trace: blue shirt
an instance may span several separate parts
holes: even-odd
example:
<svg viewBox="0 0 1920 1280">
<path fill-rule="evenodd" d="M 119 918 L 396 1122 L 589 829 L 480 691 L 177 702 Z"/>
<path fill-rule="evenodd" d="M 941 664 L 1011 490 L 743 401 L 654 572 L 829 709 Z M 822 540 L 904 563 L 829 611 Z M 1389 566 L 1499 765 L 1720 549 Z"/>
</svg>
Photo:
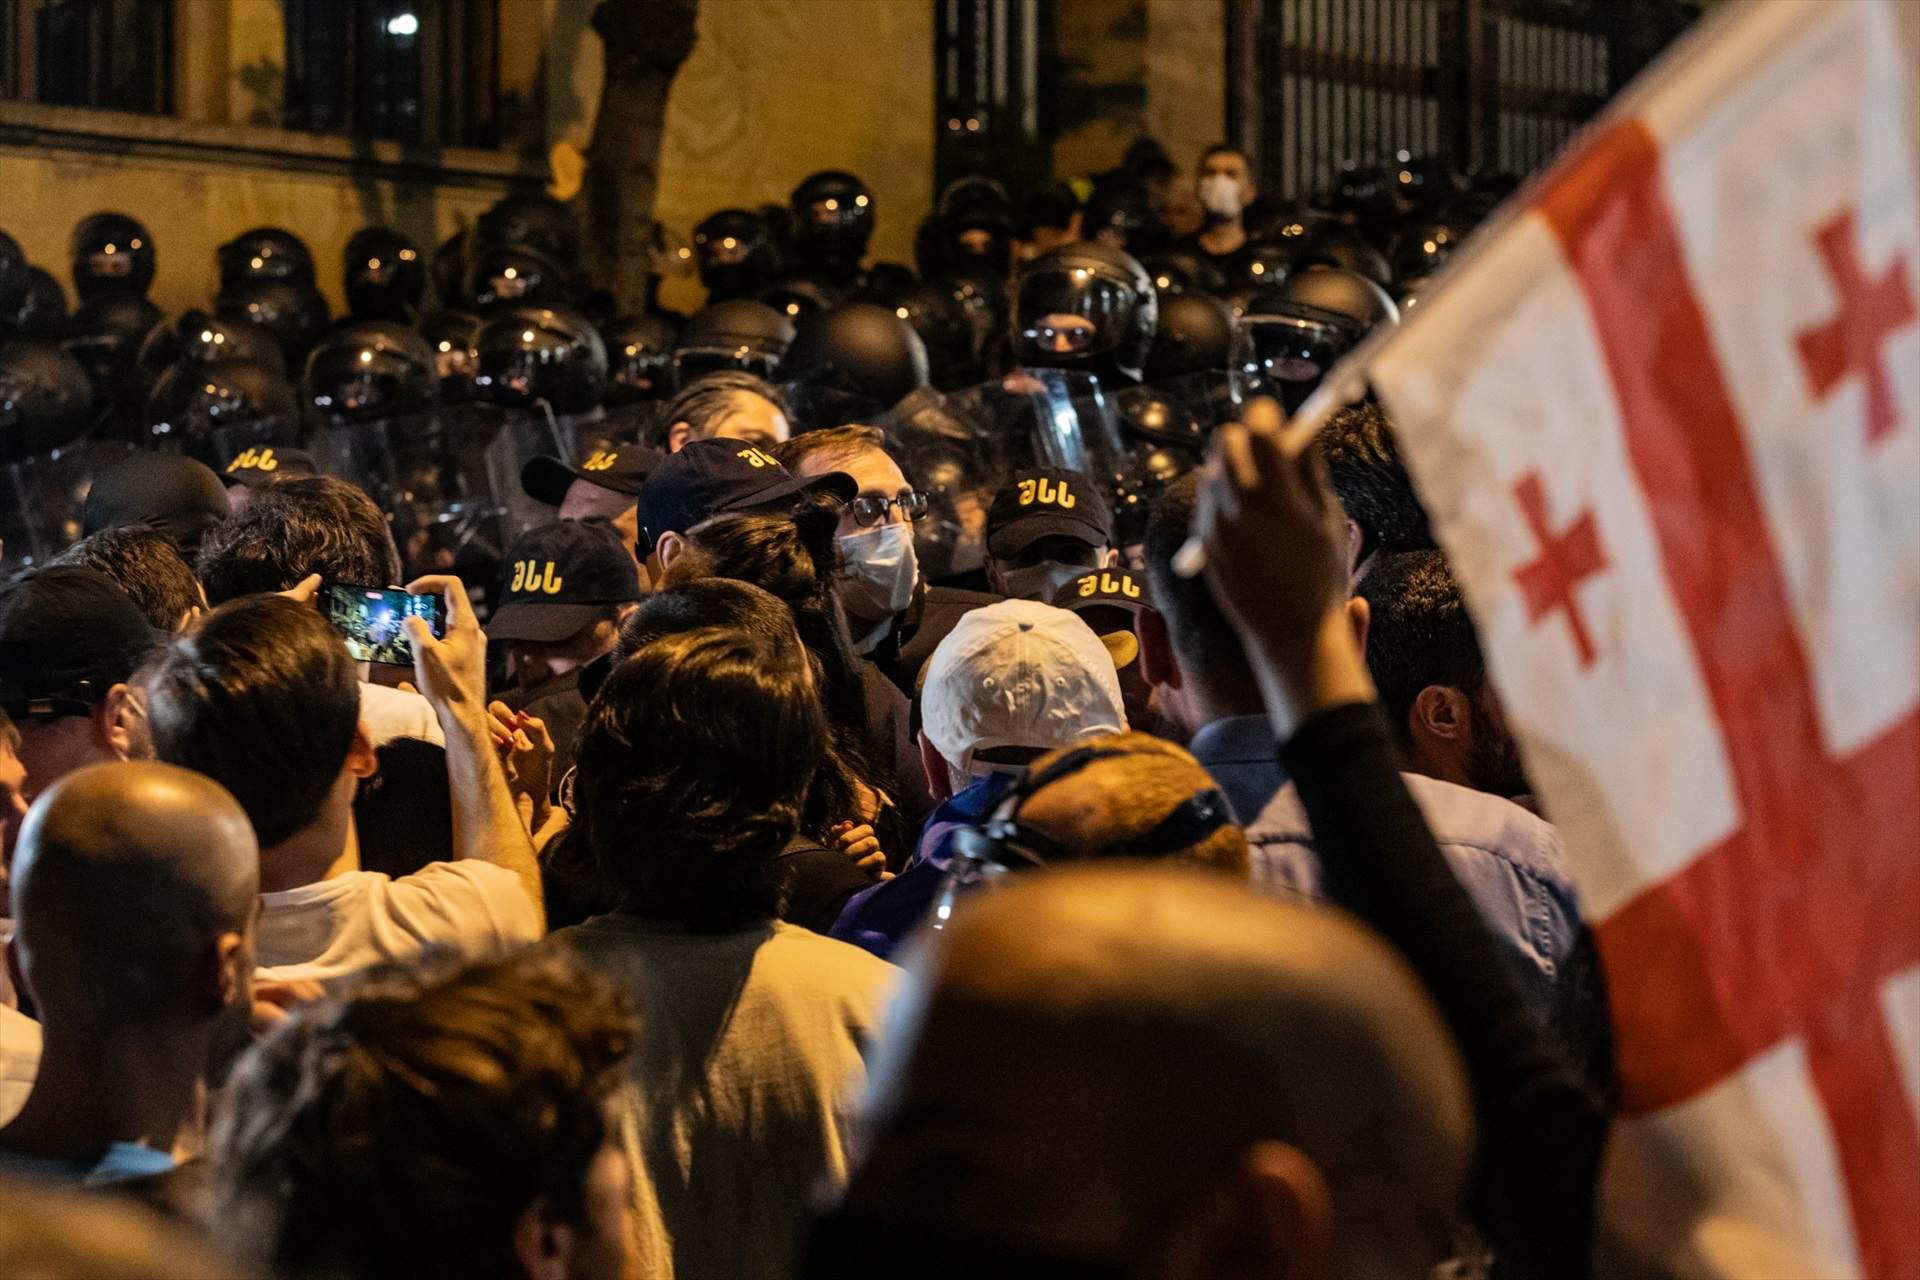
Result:
<svg viewBox="0 0 1920 1280">
<path fill-rule="evenodd" d="M 915 851 L 905 868 L 891 879 L 857 892 L 847 903 L 827 935 L 860 947 L 886 960 L 903 940 L 927 918 L 949 873 L 951 834 L 958 828 L 982 822 L 993 810 L 1015 780 L 1014 774 L 994 774 L 979 779 L 941 803 L 928 818 Z"/>
<path fill-rule="evenodd" d="M 1243 826 L 1251 823 L 1287 780 L 1269 718 L 1264 714 L 1223 717 L 1212 721 L 1193 734 L 1187 749 L 1213 778 L 1227 799 L 1237 821 Z"/>
<path fill-rule="evenodd" d="M 0 1150 L 0 1172 L 43 1183 L 96 1186 L 168 1172 L 176 1166 L 169 1153 L 136 1143 L 114 1142 L 94 1157 L 78 1160 L 58 1159 Z"/>
</svg>

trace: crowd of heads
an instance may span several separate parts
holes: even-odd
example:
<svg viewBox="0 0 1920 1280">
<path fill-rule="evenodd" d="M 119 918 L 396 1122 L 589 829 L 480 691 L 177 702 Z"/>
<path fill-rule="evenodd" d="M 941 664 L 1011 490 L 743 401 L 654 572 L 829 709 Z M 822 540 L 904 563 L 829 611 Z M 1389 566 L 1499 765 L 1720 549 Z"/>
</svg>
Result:
<svg viewBox="0 0 1920 1280">
<path fill-rule="evenodd" d="M 1201 526 L 1208 436 L 1261 395 L 1296 409 L 1335 363 L 1406 308 L 1499 192 L 1403 156 L 1303 201 L 1263 195 L 1244 152 L 1212 146 L 1185 167 L 1148 143 L 1094 181 L 1013 194 L 987 176 L 954 182 L 918 230 L 914 267 L 867 259 L 879 207 L 856 175 L 815 173 L 782 204 L 715 211 L 678 250 L 709 292 L 701 311 L 614 313 L 566 205 L 517 194 L 436 247 L 372 226 L 344 247 L 345 316 L 329 316 L 308 245 L 288 229 L 252 228 L 219 249 L 220 295 L 170 318 L 145 298 L 162 258 L 148 228 L 120 213 L 84 218 L 71 237 L 76 308 L 0 234 L 0 462 L 23 501 L 0 525 L 0 900 L 15 978 L 0 986 L 0 1201 L 33 1181 L 90 1189 L 105 1226 L 62 1235 L 29 1190 L 0 1210 L 0 1268 L 46 1254 L 76 1274 L 121 1274 L 99 1234 L 171 1273 L 357 1277 L 959 1274 L 1410 1275 L 1459 1255 L 1476 1128 L 1453 1030 L 1393 946 L 1319 902 L 1244 617 L 1176 559 Z M 1531 861 L 1488 892 L 1489 923 L 1528 971 L 1556 972 L 1566 940 L 1533 918 L 1500 932 L 1526 894 L 1565 894 L 1550 826 L 1516 804 L 1530 789 L 1465 607 L 1377 404 L 1339 411 L 1317 445 L 1345 520 L 1343 616 L 1443 849 L 1447 813 L 1527 844 Z"/>
</svg>

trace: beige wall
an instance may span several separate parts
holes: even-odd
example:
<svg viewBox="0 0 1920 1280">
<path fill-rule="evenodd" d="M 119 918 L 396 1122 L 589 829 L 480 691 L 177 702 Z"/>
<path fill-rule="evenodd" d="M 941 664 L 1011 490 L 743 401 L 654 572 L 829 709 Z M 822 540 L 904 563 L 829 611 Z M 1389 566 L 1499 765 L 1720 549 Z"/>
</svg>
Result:
<svg viewBox="0 0 1920 1280">
<path fill-rule="evenodd" d="M 822 168 L 846 168 L 860 175 L 876 194 L 875 257 L 911 263 L 913 233 L 931 205 L 933 162 L 933 6 L 929 0 L 703 0 L 695 50 L 677 77 L 671 94 L 661 158 L 657 215 L 671 233 L 684 237 L 699 220 L 717 208 L 783 202 L 800 179 Z M 556 134 L 585 149 L 600 77 L 599 47 L 593 36 L 573 39 L 591 8 L 590 0 L 552 0 L 555 16 L 551 47 L 579 51 L 568 67 L 548 76 L 549 120 Z M 669 277 L 662 296 L 669 306 L 695 307 L 703 294 L 692 277 Z"/>
<path fill-rule="evenodd" d="M 1146 79 L 1147 83 L 1146 130 L 1163 143 L 1176 164 L 1191 173 L 1201 150 L 1225 138 L 1226 69 L 1225 58 L 1225 0 L 1147 0 Z"/>
<path fill-rule="evenodd" d="M 1178 166 L 1190 171 L 1201 149 L 1223 137 L 1225 94 L 1224 36 L 1225 0 L 1057 0 L 1053 12 L 1055 48 L 1074 64 L 1072 74 L 1082 95 L 1101 104 L 1101 109 L 1054 140 L 1054 172 L 1061 177 L 1089 175 L 1117 166 L 1129 144 L 1145 133 L 1160 139 Z"/>
</svg>

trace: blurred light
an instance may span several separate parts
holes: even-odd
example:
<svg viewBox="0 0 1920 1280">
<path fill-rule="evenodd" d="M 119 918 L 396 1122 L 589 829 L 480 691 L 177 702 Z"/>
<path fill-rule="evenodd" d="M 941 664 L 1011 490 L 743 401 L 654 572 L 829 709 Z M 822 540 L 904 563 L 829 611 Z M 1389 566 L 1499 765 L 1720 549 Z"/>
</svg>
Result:
<svg viewBox="0 0 1920 1280">
<path fill-rule="evenodd" d="M 378 270 L 380 265 L 379 259 L 376 257 L 367 259 L 367 267 L 371 270 Z"/>
<path fill-rule="evenodd" d="M 895 309 L 896 316 L 904 320 L 909 319 L 910 313 L 908 308 L 902 306 Z"/>
<path fill-rule="evenodd" d="M 212 331 L 208 330 L 202 330 L 200 334 L 200 340 L 204 342 L 210 342 L 214 340 L 214 335 Z"/>
<path fill-rule="evenodd" d="M 824 201 L 824 208 L 829 211 L 836 211 L 839 207 L 839 201 L 835 198 L 829 198 Z"/>
<path fill-rule="evenodd" d="M 136 251 L 142 247 L 142 240 L 135 238 L 130 241 L 129 248 Z"/>
<path fill-rule="evenodd" d="M 113 255 L 116 251 L 116 245 L 109 243 L 104 246 L 104 253 L 107 255 Z"/>
<path fill-rule="evenodd" d="M 855 204 L 860 207 L 865 208 L 869 203 L 869 198 L 865 195 L 859 195 L 855 197 Z"/>
<path fill-rule="evenodd" d="M 535 341 L 535 332 L 531 329 L 526 329 L 522 335 L 522 340 L 529 343 Z"/>
<path fill-rule="evenodd" d="M 362 350 L 359 355 L 360 362 L 364 364 L 370 364 L 373 357 L 372 350 Z"/>
<path fill-rule="evenodd" d="M 517 279 L 518 274 L 516 268 L 512 267 L 506 267 L 503 273 L 505 279 Z"/>
<path fill-rule="evenodd" d="M 722 248 L 727 249 L 734 249 L 737 245 L 737 241 L 735 237 L 729 236 L 722 239 Z"/>
<path fill-rule="evenodd" d="M 1253 262 L 1250 267 L 1250 272 L 1255 275 L 1261 275 L 1265 273 L 1266 269 L 1266 264 L 1259 262 Z"/>
<path fill-rule="evenodd" d="M 1423 242 L 1423 248 L 1425 252 L 1430 253 L 1436 252 L 1438 247 L 1434 240 L 1429 239 Z"/>
<path fill-rule="evenodd" d="M 256 256 L 251 259 L 250 264 L 251 268 L 256 269 L 260 269 L 265 265 L 262 257 Z"/>
<path fill-rule="evenodd" d="M 788 302 L 785 307 L 786 312 L 790 315 L 798 316 L 800 310 L 800 305 L 796 302 Z"/>
<path fill-rule="evenodd" d="M 386 22 L 386 32 L 392 36 L 408 37 L 415 35 L 419 29 L 419 19 L 414 13 L 407 12 L 396 15 Z"/>
<path fill-rule="evenodd" d="M 683 247 L 678 250 L 678 256 L 683 259 L 687 258 L 691 256 L 691 250 L 685 247 Z"/>
<path fill-rule="evenodd" d="M 403 261 L 413 261 L 417 256 L 416 250 L 408 248 L 402 248 L 399 252 L 399 258 Z"/>
<path fill-rule="evenodd" d="M 452 345 L 450 341 L 446 340 L 441 340 L 438 344 L 438 350 L 441 352 L 448 352 L 452 350 Z"/>
</svg>

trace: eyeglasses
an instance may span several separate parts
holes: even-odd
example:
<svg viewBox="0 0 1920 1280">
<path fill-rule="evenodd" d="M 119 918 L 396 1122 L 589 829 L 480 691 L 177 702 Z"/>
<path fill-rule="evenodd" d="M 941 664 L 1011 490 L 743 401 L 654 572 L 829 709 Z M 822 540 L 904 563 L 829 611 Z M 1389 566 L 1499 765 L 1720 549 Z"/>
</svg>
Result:
<svg viewBox="0 0 1920 1280">
<path fill-rule="evenodd" d="M 929 500 L 925 494 L 906 489 L 890 499 L 864 494 L 853 499 L 848 505 L 859 527 L 871 527 L 887 520 L 890 508 L 897 506 L 907 521 L 918 521 L 928 514 Z"/>
</svg>

